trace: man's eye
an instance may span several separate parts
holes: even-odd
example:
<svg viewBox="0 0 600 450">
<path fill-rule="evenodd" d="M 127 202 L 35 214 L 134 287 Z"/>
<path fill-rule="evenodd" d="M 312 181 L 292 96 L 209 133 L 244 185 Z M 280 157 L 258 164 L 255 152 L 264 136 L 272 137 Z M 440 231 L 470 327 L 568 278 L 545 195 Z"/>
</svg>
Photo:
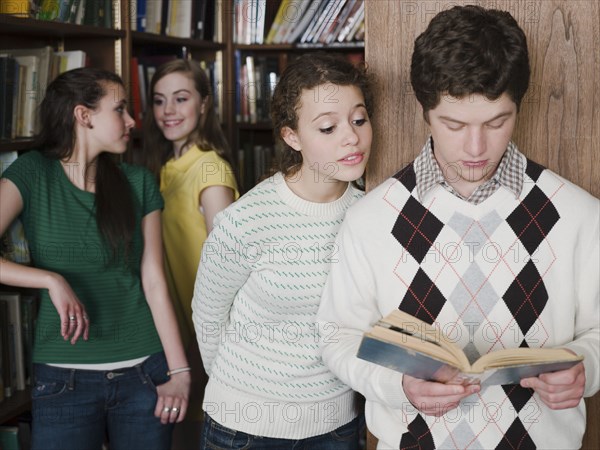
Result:
<svg viewBox="0 0 600 450">
<path fill-rule="evenodd" d="M 493 129 L 499 129 L 504 125 L 504 121 L 500 122 L 501 123 L 496 122 L 487 124 L 487 127 Z"/>
</svg>

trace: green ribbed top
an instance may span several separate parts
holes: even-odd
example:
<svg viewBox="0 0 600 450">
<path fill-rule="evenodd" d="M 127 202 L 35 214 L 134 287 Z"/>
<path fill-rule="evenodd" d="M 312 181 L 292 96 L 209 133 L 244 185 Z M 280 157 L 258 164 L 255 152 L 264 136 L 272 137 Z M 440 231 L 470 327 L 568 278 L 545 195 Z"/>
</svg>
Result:
<svg viewBox="0 0 600 450">
<path fill-rule="evenodd" d="M 45 289 L 40 291 L 41 301 L 36 330 L 33 358 L 36 363 L 106 363 L 131 359 L 161 351 L 162 347 L 142 288 L 140 270 L 143 242 L 141 220 L 147 214 L 163 207 L 163 201 L 154 178 L 144 168 L 123 164 L 119 166 L 130 182 L 134 199 L 136 223 L 131 255 L 127 264 L 123 255 L 115 259 L 104 243 L 95 221 L 95 194 L 81 190 L 71 183 L 59 161 L 47 158 L 37 151 L 31 151 L 19 157 L 2 176 L 11 180 L 20 191 L 24 205 L 21 215 L 34 266 L 59 273 L 66 279 L 87 309 L 91 323 L 89 341 L 80 339 L 74 346 L 61 338 L 59 316 Z M 72 165 L 69 170 L 84 170 Z"/>
</svg>

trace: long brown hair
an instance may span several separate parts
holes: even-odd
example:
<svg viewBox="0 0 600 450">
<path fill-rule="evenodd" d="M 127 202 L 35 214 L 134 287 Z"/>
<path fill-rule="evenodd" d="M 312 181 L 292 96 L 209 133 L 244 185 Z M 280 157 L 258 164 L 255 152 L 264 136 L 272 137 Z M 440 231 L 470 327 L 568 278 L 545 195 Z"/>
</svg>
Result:
<svg viewBox="0 0 600 450">
<path fill-rule="evenodd" d="M 196 89 L 205 103 L 205 112 L 198 122 L 195 130 L 189 137 L 185 145 L 192 143 L 205 150 L 213 150 L 234 168 L 234 162 L 229 145 L 223 133 L 213 105 L 213 95 L 209 78 L 197 61 L 178 59 L 163 64 L 156 71 L 150 83 L 148 100 L 144 120 L 143 152 L 140 158 L 141 162 L 158 177 L 162 166 L 173 156 L 173 143 L 166 139 L 157 124 L 153 112 L 153 101 L 154 89 L 158 81 L 167 75 L 179 72 L 193 80 Z"/>
<path fill-rule="evenodd" d="M 72 156 L 76 139 L 74 108 L 80 104 L 94 111 L 103 97 L 108 94 L 107 87 L 110 83 L 118 84 L 124 87 L 122 79 L 111 71 L 94 68 L 81 68 L 62 73 L 53 82 L 48 85 L 45 96 L 40 106 L 41 131 L 35 144 L 46 157 L 61 160 L 68 159 Z M 97 159 L 95 190 L 96 222 L 102 236 L 112 251 L 113 256 L 117 256 L 121 248 L 128 254 L 133 237 L 135 224 L 134 205 L 130 184 L 126 177 L 108 153 L 101 153 Z"/>
</svg>

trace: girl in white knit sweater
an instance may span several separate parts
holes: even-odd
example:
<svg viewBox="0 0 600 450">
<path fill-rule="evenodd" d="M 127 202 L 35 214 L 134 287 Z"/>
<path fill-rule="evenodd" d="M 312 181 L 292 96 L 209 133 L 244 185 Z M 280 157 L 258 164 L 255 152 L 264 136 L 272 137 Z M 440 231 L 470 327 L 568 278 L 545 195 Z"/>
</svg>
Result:
<svg viewBox="0 0 600 450">
<path fill-rule="evenodd" d="M 371 82 L 363 67 L 358 67 L 343 58 L 325 54 L 313 54 L 300 57 L 288 65 L 275 90 L 271 107 L 275 138 L 283 145 L 279 172 L 262 182 L 216 217 L 214 229 L 204 246 L 192 304 L 194 322 L 204 365 L 209 376 L 203 406 L 206 413 L 201 448 L 291 448 L 295 446 L 338 449 L 358 449 L 361 424 L 352 391 L 332 374 L 322 363 L 315 320 L 323 287 L 331 264 L 336 262 L 335 237 L 348 207 L 364 195 L 353 183 L 363 175 L 370 151 L 372 136 L 370 117 L 372 106 Z"/>
</svg>

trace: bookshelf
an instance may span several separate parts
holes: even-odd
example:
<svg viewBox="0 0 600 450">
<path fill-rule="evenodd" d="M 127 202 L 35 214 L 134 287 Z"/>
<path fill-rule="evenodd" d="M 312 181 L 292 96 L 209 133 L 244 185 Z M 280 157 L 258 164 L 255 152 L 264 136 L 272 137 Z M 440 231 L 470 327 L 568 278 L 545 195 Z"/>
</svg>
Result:
<svg viewBox="0 0 600 450">
<path fill-rule="evenodd" d="M 318 51 L 342 53 L 356 62 L 364 59 L 364 0 L 267 0 L 259 1 L 233 0 L 224 8 L 224 15 L 230 18 L 224 22 L 224 32 L 227 36 L 224 60 L 229 62 L 224 76 L 227 110 L 223 120 L 228 130 L 228 139 L 237 158 L 242 193 L 252 188 L 268 170 L 271 163 L 275 158 L 275 145 L 269 113 L 269 96 L 279 76 L 289 62 L 300 54 Z M 338 40 L 346 27 L 345 39 Z M 248 67 L 254 68 L 254 77 L 250 73 Z M 356 26 L 353 31 L 348 23 Z M 362 24 L 363 34 L 359 32 Z M 315 27 L 311 35 L 311 27 Z"/>
<path fill-rule="evenodd" d="M 116 53 L 118 46 L 127 36 L 126 31 L 117 27 L 113 28 L 38 20 L 30 17 L 16 17 L 0 13 L 0 54 L 6 54 L 6 50 L 32 49 L 50 47 L 55 51 L 82 50 L 88 55 L 88 65 L 103 67 L 110 70 L 121 72 L 121 68 Z M 30 387 L 28 386 L 23 390 L 13 390 L 12 395 L 0 402 L 0 425 L 28 411 L 30 407 Z M 0 140 L 0 152 L 21 152 L 30 149 L 34 142 L 33 136 L 14 136 Z M 28 90 L 29 94 L 34 96 L 36 103 L 41 100 L 41 89 L 45 88 L 47 81 L 39 80 L 37 88 Z M 25 291 L 12 287 L 0 286 L 3 291 Z M 120 0 L 115 0 L 115 5 L 120 5 Z"/>
<path fill-rule="evenodd" d="M 273 149 L 272 127 L 265 108 L 260 120 L 242 120 L 236 108 L 236 91 L 241 85 L 235 65 L 236 55 L 272 62 L 274 72 L 281 73 L 290 59 L 302 53 L 321 50 L 334 51 L 364 58 L 364 42 L 360 40 L 327 43 L 286 41 L 278 42 L 266 42 L 278 12 L 283 6 L 288 8 L 288 25 L 297 25 L 302 17 L 295 8 L 304 3 L 308 6 L 315 4 L 337 4 L 343 12 L 344 4 L 353 5 L 363 0 L 296 0 L 215 0 L 196 0 L 192 3 L 206 5 L 205 18 L 207 26 L 202 36 L 186 37 L 167 35 L 164 28 L 157 33 L 140 30 L 138 13 L 141 0 L 112 0 L 112 27 L 44 20 L 0 14 L 0 55 L 11 49 L 28 49 L 50 46 L 55 51 L 83 50 L 87 56 L 86 65 L 105 68 L 119 73 L 123 78 L 131 95 L 134 87 L 131 61 L 165 55 L 204 61 L 214 73 L 216 94 L 223 129 L 234 151 L 238 151 L 244 143 Z M 28 410 L 30 406 L 30 392 L 27 388 L 0 402 L 0 424 Z M 0 152 L 22 152 L 31 149 L 34 144 L 34 136 L 15 136 L 0 140 Z M 253 30 L 254 41 L 244 43 L 235 34 L 241 24 L 259 24 L 262 31 Z M 247 191 L 256 181 L 254 163 L 248 158 L 241 169 L 247 173 L 242 190 Z M 261 21 L 239 14 L 242 6 L 247 9 L 252 5 L 257 8 L 252 17 L 262 17 Z M 322 21 L 324 31 L 327 24 L 333 25 L 335 16 Z M 143 136 L 138 130 L 135 136 L 138 145 Z M 155 0 L 146 0 L 146 12 L 149 4 Z M 41 4 L 42 0 L 36 0 L 32 3 Z M 125 156 L 130 159 L 132 151 Z"/>
<path fill-rule="evenodd" d="M 113 0 L 108 4 L 112 4 L 112 26 L 70 23 L 37 19 L 33 11 L 22 17 L 5 14 L 0 14 L 0 55 L 12 55 L 14 50 L 45 48 L 50 47 L 53 52 L 79 50 L 86 53 L 85 65 L 105 68 L 120 73 L 131 93 L 131 74 L 130 65 L 132 57 L 146 57 L 169 54 L 177 57 L 192 58 L 213 63 L 217 61 L 227 45 L 210 39 L 186 38 L 134 30 L 132 26 L 131 13 L 136 11 L 135 3 L 141 0 Z M 23 390 L 14 390 L 11 396 L 0 401 L 0 425 L 30 410 L 30 386 Z M 0 153 L 28 151 L 34 144 L 34 136 L 1 136 L 0 143 Z M 33 91 L 37 104 L 41 100 L 45 86 L 53 77 L 49 75 L 47 81 L 41 80 Z M 218 9 L 224 8 L 225 2 L 213 2 Z M 221 25 L 211 23 L 211 29 L 220 30 Z M 14 291 L 19 289 L 0 285 L 2 289 Z M 212 11 L 212 17 L 225 17 Z M 43 0 L 35 0 L 33 4 L 41 5 Z"/>
</svg>

